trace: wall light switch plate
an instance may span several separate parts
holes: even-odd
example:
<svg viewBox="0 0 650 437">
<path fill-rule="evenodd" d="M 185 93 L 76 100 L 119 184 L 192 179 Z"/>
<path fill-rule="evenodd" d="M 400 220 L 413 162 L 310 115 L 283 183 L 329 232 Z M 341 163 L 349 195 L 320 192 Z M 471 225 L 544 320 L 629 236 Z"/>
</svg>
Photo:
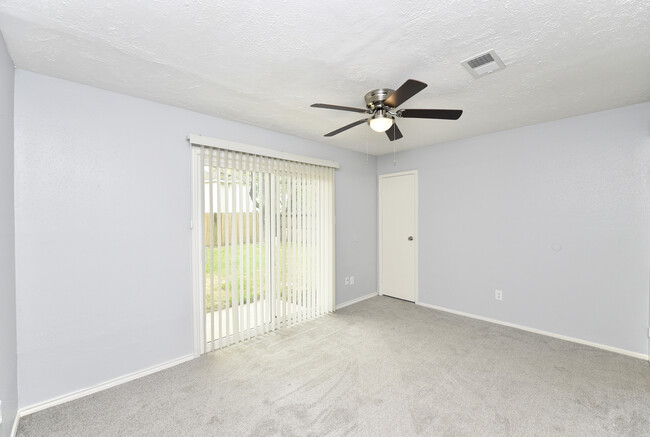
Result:
<svg viewBox="0 0 650 437">
<path fill-rule="evenodd" d="M 354 285 L 355 281 L 354 276 L 351 276 L 349 281 L 350 283 L 350 285 Z"/>
<path fill-rule="evenodd" d="M 345 285 L 350 285 L 350 279 L 349 277 L 345 277 Z"/>
</svg>

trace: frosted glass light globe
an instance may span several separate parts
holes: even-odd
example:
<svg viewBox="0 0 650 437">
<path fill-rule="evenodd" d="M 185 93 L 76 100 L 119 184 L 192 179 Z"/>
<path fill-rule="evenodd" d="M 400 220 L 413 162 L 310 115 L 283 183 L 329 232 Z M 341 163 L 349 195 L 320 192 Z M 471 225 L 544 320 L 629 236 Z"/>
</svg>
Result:
<svg viewBox="0 0 650 437">
<path fill-rule="evenodd" d="M 386 132 L 393 124 L 395 120 L 391 117 L 387 117 L 383 115 L 379 115 L 369 120 L 369 124 L 372 129 L 377 132 Z"/>
</svg>

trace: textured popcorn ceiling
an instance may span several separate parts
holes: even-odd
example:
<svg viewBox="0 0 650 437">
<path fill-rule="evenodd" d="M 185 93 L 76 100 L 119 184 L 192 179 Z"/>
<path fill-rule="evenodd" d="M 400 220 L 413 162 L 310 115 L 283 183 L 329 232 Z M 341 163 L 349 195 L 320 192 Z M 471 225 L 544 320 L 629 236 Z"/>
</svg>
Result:
<svg viewBox="0 0 650 437">
<path fill-rule="evenodd" d="M 361 118 L 360 114 L 309 108 L 310 103 L 318 102 L 364 107 L 363 94 L 378 87 L 396 88 L 408 78 L 424 81 L 430 86 L 401 107 L 464 109 L 460 121 L 402 119 L 397 122 L 405 137 L 395 142 L 398 151 L 650 100 L 650 1 L 598 0 L 441 1 L 437 2 L 378 0 L 372 2 L 330 1 L 299 1 L 143 0 L 33 0 L 1 0 L 0 5 L 0 26 L 17 67 L 339 146 L 375 154 L 391 153 L 393 146 L 384 133 L 375 133 L 365 124 L 328 139 L 323 134 Z M 504 70 L 476 80 L 459 64 L 468 57 L 494 48 L 508 67 Z"/>
</svg>

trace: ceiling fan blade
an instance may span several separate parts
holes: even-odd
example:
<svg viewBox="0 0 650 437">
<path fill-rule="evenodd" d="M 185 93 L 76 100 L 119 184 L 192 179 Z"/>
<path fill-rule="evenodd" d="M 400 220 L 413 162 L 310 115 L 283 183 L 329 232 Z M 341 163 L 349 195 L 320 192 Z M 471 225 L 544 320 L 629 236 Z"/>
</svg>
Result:
<svg viewBox="0 0 650 437">
<path fill-rule="evenodd" d="M 370 112 L 366 109 L 356 108 L 344 106 L 334 105 L 320 103 L 316 103 L 309 106 L 316 108 L 330 109 L 346 111 L 362 113 L 368 113 Z"/>
<path fill-rule="evenodd" d="M 462 110 L 438 109 L 405 109 L 397 111 L 397 116 L 404 118 L 415 118 L 438 119 L 442 119 L 455 120 L 459 119 L 463 112 Z"/>
<path fill-rule="evenodd" d="M 409 79 L 392 94 L 389 98 L 385 100 L 384 104 L 393 108 L 395 108 L 399 106 L 418 93 L 422 90 L 427 87 L 427 84 L 413 79 Z"/>
<path fill-rule="evenodd" d="M 328 137 L 330 137 L 338 134 L 351 128 L 364 123 L 368 120 L 366 119 L 361 119 L 350 124 L 333 131 L 328 133 L 323 136 Z"/>
<path fill-rule="evenodd" d="M 401 132 L 395 123 L 393 123 L 393 124 L 389 129 L 385 131 L 390 141 L 401 139 L 403 136 Z"/>
</svg>

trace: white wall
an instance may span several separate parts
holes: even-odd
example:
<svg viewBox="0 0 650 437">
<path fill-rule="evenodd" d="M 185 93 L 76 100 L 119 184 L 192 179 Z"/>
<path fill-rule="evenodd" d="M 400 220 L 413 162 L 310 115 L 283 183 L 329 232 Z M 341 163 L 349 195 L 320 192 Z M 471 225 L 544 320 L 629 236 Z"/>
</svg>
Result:
<svg viewBox="0 0 650 437">
<path fill-rule="evenodd" d="M 648 355 L 649 298 L 650 102 L 638 105 L 456 141 L 398 154 L 398 166 L 393 167 L 392 156 L 379 157 L 378 174 L 413 169 L 419 169 L 419 298 L 421 302 L 560 334 Z M 496 288 L 503 290 L 503 302 L 493 299 Z"/>
<path fill-rule="evenodd" d="M 16 178 L 16 259 L 19 396 L 20 407 L 30 405 L 192 353 L 190 254 L 190 150 L 185 137 L 193 133 L 337 161 L 342 165 L 336 175 L 337 209 L 337 302 L 344 302 L 376 290 L 376 161 L 361 154 L 249 126 L 20 70 L 16 74 L 15 166 Z M 343 286 L 343 274 L 355 274 L 356 286 Z"/>
<path fill-rule="evenodd" d="M 10 435 L 17 409 L 16 328 L 16 304 L 14 238 L 14 131 L 13 127 L 14 111 L 14 65 L 7 51 L 2 35 L 0 35 L 0 401 L 2 401 L 2 411 L 3 421 L 0 425 L 0 437 Z"/>
</svg>

